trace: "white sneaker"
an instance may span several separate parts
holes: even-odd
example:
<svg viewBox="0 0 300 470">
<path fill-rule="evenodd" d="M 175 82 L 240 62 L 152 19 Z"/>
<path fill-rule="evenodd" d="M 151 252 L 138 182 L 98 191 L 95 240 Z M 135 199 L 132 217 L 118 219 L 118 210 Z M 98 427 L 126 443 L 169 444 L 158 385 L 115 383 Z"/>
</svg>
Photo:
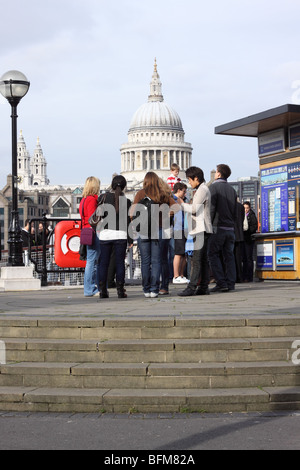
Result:
<svg viewBox="0 0 300 470">
<path fill-rule="evenodd" d="M 158 293 L 152 292 L 151 291 L 150 296 L 151 298 L 155 298 L 158 297 Z"/>
<path fill-rule="evenodd" d="M 146 298 L 150 298 L 150 293 L 144 293 L 144 295 Z"/>
<path fill-rule="evenodd" d="M 179 276 L 175 278 L 173 278 L 173 284 L 184 284 L 188 283 L 188 280 L 184 277 Z"/>
</svg>

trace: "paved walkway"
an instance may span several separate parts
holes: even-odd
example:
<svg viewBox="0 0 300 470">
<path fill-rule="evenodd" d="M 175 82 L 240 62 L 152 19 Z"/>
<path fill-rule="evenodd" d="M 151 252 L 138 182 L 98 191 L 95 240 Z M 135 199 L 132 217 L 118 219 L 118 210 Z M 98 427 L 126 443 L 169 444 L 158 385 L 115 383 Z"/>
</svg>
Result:
<svg viewBox="0 0 300 470">
<path fill-rule="evenodd" d="M 150 461 L 149 455 L 168 455 L 167 451 L 182 455 L 192 456 L 199 468 L 204 459 L 198 451 L 205 450 L 300 450 L 299 436 L 300 424 L 300 412 L 276 412 L 274 413 L 260 413 L 192 414 L 135 414 L 131 415 L 97 414 L 14 413 L 0 413 L 0 450 L 101 450 L 99 465 L 104 464 L 105 459 L 111 458 L 114 452 L 119 451 L 116 456 L 131 456 L 139 459 L 135 469 L 149 468 L 149 460 L 153 467 L 155 463 Z M 191 464 L 186 468 L 197 468 Z"/>
<path fill-rule="evenodd" d="M 182 297 L 176 296 L 183 288 L 179 286 L 170 285 L 170 296 L 160 296 L 154 299 L 146 299 L 143 294 L 141 286 L 127 286 L 128 299 L 117 299 L 116 289 L 110 289 L 110 298 L 101 300 L 97 297 L 87 298 L 83 297 L 83 288 L 44 288 L 40 291 L 34 292 L 0 292 L 0 317 L 5 318 L 14 316 L 39 317 L 47 316 L 56 317 L 111 317 L 115 316 L 132 318 L 139 317 L 151 317 L 162 318 L 168 316 L 199 316 L 203 318 L 215 316 L 221 317 L 238 316 L 258 316 L 262 315 L 277 316 L 295 315 L 300 317 L 300 281 L 267 281 L 248 284 L 237 284 L 235 292 L 223 293 L 215 293 L 208 296 Z"/>
<path fill-rule="evenodd" d="M 2 412 L 0 416 L 0 449 L 71 449 L 130 450 L 151 449 L 160 453 L 164 450 L 245 449 L 299 449 L 299 439 L 300 419 L 299 412 L 289 413 L 267 414 L 255 413 L 206 415 L 206 414 L 122 415 L 103 414 L 99 415 L 81 414 L 6 413 Z M 176 295 L 183 287 L 170 285 L 171 295 L 152 299 L 145 299 L 140 286 L 128 286 L 128 299 L 117 299 L 116 290 L 110 289 L 110 299 L 84 298 L 82 288 L 45 288 L 37 292 L 0 293 L 0 319 L 52 317 L 50 318 L 148 318 L 185 317 L 208 318 L 253 317 L 266 316 L 272 318 L 300 317 L 300 282 L 267 281 L 259 283 L 237 285 L 235 292 L 183 298 Z M 107 451 L 104 455 L 112 456 Z"/>
</svg>

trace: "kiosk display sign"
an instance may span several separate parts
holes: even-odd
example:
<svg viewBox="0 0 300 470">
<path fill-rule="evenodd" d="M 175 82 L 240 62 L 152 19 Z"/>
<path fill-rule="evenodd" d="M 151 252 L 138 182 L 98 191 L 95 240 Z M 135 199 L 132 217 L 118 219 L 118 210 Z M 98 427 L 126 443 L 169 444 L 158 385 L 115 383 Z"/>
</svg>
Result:
<svg viewBox="0 0 300 470">
<path fill-rule="evenodd" d="M 259 156 L 263 156 L 281 152 L 285 151 L 285 138 L 284 129 L 279 129 L 274 131 L 269 132 L 259 135 L 258 140 L 258 150 Z"/>
<path fill-rule="evenodd" d="M 267 241 L 265 242 L 258 242 L 257 245 L 257 253 L 256 268 L 259 270 L 274 270 L 274 242 L 272 241 Z"/>
<path fill-rule="evenodd" d="M 282 240 L 276 241 L 276 270 L 295 270 L 295 245 L 294 240 Z"/>
<path fill-rule="evenodd" d="M 261 203 L 262 233 L 270 232 L 293 231 L 300 229 L 300 216 L 299 205 L 300 183 L 300 161 L 294 163 L 266 169 L 261 171 Z"/>
<path fill-rule="evenodd" d="M 288 208 L 289 226 L 290 231 L 300 230 L 300 216 L 299 205 L 300 183 L 300 161 L 293 164 L 288 165 L 288 188 L 289 196 L 288 194 L 289 202 Z"/>
<path fill-rule="evenodd" d="M 288 231 L 288 169 L 287 164 L 279 167 L 271 168 L 261 171 L 261 202 L 262 224 L 262 232 Z"/>
<path fill-rule="evenodd" d="M 300 124 L 296 124 L 298 125 L 291 126 L 289 129 L 289 148 L 292 149 L 299 148 L 300 146 Z"/>
</svg>

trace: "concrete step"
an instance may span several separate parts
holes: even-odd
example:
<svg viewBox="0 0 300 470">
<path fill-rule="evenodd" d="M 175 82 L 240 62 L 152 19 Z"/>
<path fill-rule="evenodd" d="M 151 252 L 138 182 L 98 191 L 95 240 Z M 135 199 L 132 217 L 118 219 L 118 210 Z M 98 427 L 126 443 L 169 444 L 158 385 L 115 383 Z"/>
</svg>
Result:
<svg viewBox="0 0 300 470">
<path fill-rule="evenodd" d="M 0 338 L 72 339 L 79 340 L 94 340 L 99 342 L 110 340 L 167 339 L 188 339 L 247 338 L 300 337 L 300 319 L 292 316 L 280 317 L 238 318 L 205 318 L 201 317 L 183 318 L 173 317 L 161 319 L 157 318 L 129 318 L 108 319 L 80 318 L 76 319 L 60 318 L 51 319 L 43 318 L 10 318 L 0 317 Z"/>
<path fill-rule="evenodd" d="M 24 363 L 2 364 L 0 370 L 0 386 L 52 387 L 59 388 L 110 388 L 166 389 L 170 388 L 175 389 L 185 388 L 194 389 L 206 389 L 229 388 L 287 386 L 300 386 L 300 372 L 299 367 L 291 362 L 281 362 L 272 361 L 268 362 L 201 363 L 68 363 Z"/>
<path fill-rule="evenodd" d="M 119 413 L 174 413 L 179 412 L 183 413 L 198 412 L 205 413 L 277 411 L 300 409 L 300 387 L 272 387 L 219 389 L 215 390 L 179 389 L 116 389 L 112 390 L 108 389 L 48 388 L 41 388 L 18 386 L 20 387 L 0 387 L 0 411 L 31 412 L 67 412 L 100 413 L 110 412 Z"/>
<path fill-rule="evenodd" d="M 131 411 L 148 412 L 209 411 L 213 412 L 236 411 L 261 411 L 277 409 L 299 409 L 300 368 L 292 363 L 293 344 L 300 336 L 300 319 L 290 316 L 261 316 L 257 318 L 210 318 L 202 317 L 126 318 L 44 318 L 0 317 L 0 340 L 2 349 L 0 371 L 0 410 L 38 411 L 99 412 L 107 411 L 116 412 Z M 3 346 L 5 351 L 5 361 L 3 361 Z"/>
<path fill-rule="evenodd" d="M 293 353 L 292 346 L 294 338 L 274 338 L 193 339 L 145 340 L 110 340 L 104 341 L 65 339 L 8 338 L 3 338 L 1 343 L 5 345 L 7 362 L 102 362 L 109 363 L 118 362 L 122 363 L 145 362 L 222 362 L 271 361 L 290 361 Z"/>
</svg>

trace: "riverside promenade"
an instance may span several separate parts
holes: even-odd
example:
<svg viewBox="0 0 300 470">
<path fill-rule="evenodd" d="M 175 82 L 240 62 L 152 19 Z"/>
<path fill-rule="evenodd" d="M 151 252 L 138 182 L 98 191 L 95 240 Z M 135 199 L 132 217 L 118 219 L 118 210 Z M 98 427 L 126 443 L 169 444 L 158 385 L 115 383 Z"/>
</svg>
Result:
<svg viewBox="0 0 300 470">
<path fill-rule="evenodd" d="M 72 318 L 77 317 L 126 318 L 130 319 L 139 317 L 146 318 L 153 317 L 157 318 L 176 317 L 182 318 L 189 317 L 205 318 L 222 317 L 245 317 L 268 316 L 272 317 L 285 316 L 300 316 L 300 281 L 266 281 L 235 285 L 237 290 L 226 293 L 215 293 L 208 296 L 180 297 L 176 295 L 185 287 L 170 285 L 170 295 L 152 299 L 144 298 L 141 286 L 126 286 L 128 299 L 117 299 L 116 289 L 109 289 L 110 298 L 100 300 L 98 296 L 90 298 L 83 297 L 83 288 L 63 288 L 47 287 L 35 292 L 0 292 L 0 315 L 2 319 L 18 316 L 27 317 L 65 317 Z"/>
</svg>

